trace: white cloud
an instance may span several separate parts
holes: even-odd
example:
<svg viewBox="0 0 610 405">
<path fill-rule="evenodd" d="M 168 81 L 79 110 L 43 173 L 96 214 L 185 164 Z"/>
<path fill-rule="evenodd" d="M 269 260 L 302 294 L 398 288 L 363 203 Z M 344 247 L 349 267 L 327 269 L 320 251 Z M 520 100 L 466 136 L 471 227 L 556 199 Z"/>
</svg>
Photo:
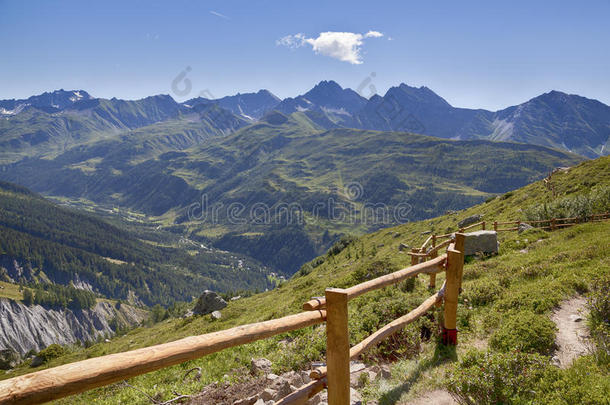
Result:
<svg viewBox="0 0 610 405">
<path fill-rule="evenodd" d="M 296 48 L 300 47 L 304 45 L 306 39 L 304 34 L 299 33 L 294 35 L 288 35 L 276 40 L 276 45 L 281 46 L 285 46 L 289 48 Z"/>
<path fill-rule="evenodd" d="M 300 33 L 283 37 L 276 41 L 276 45 L 292 48 L 298 48 L 307 44 L 311 45 L 314 52 L 353 64 L 362 64 L 361 50 L 364 38 L 378 38 L 383 37 L 383 34 L 377 31 L 369 31 L 365 34 L 346 32 L 321 32 L 317 38 L 307 38 L 304 34 Z"/>
<path fill-rule="evenodd" d="M 379 38 L 384 36 L 383 34 L 377 31 L 371 31 L 373 30 L 369 31 L 364 35 L 366 39 L 370 37 L 373 38 Z"/>
</svg>

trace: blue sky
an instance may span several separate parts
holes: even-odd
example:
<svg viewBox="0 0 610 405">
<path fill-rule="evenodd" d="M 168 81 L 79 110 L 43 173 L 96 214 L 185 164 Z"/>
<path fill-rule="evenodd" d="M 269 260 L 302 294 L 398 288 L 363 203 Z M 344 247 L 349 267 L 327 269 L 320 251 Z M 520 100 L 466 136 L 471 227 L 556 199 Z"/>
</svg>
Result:
<svg viewBox="0 0 610 405">
<path fill-rule="evenodd" d="M 217 97 L 266 88 L 281 97 L 300 95 L 321 80 L 331 79 L 346 87 L 356 88 L 369 77 L 362 95 L 369 96 L 372 88 L 382 95 L 389 87 L 403 82 L 415 86 L 426 85 L 457 107 L 477 107 L 495 110 L 519 103 L 552 89 L 583 95 L 610 105 L 610 1 L 571 2 L 551 1 L 472 2 L 248 1 L 169 1 L 165 2 L 123 1 L 84 2 L 80 1 L 0 1 L 0 99 L 21 98 L 58 88 L 87 90 L 94 96 L 132 99 L 160 93 L 169 94 L 180 100 L 205 94 Z M 172 82 L 182 71 L 191 84 L 191 92 L 181 95 L 172 90 Z M 320 35 L 326 32 L 352 33 L 338 37 Z M 367 35 L 371 30 L 384 36 Z M 185 89 L 183 81 L 176 88 Z"/>
</svg>

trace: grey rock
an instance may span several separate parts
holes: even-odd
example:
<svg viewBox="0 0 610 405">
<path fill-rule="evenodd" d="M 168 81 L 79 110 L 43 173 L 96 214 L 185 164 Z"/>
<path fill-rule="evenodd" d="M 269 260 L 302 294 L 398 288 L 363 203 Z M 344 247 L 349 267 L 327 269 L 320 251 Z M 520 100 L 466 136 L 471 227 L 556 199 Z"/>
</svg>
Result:
<svg viewBox="0 0 610 405">
<path fill-rule="evenodd" d="M 291 385 L 296 387 L 300 387 L 305 384 L 304 383 L 302 376 L 298 373 L 297 373 L 293 371 L 289 373 L 284 377 L 289 381 Z"/>
<path fill-rule="evenodd" d="M 226 307 L 227 303 L 218 294 L 214 292 L 209 290 L 205 290 L 203 294 L 198 299 L 193 310 L 194 313 L 200 315 L 205 315 L 222 309 Z"/>
<path fill-rule="evenodd" d="M 363 363 L 358 361 L 351 361 L 350 364 L 350 373 L 354 373 L 365 369 L 366 367 L 367 366 Z"/>
<path fill-rule="evenodd" d="M 386 379 L 392 378 L 391 377 L 391 371 L 389 366 L 387 365 L 381 365 L 380 368 L 380 374 L 381 378 Z"/>
<path fill-rule="evenodd" d="M 362 398 L 358 391 L 353 388 L 350 388 L 350 405 L 361 405 L 362 403 Z"/>
<path fill-rule="evenodd" d="M 458 227 L 461 228 L 471 225 L 478 222 L 483 218 L 480 214 L 476 214 L 466 218 L 459 222 L 458 223 Z"/>
<path fill-rule="evenodd" d="M 518 233 L 521 233 L 534 228 L 534 227 L 526 223 L 520 223 L 518 227 Z"/>
<path fill-rule="evenodd" d="M 574 314 L 569 316 L 570 321 L 575 322 L 580 322 L 584 319 L 582 317 L 576 314 Z"/>
<path fill-rule="evenodd" d="M 268 373 L 266 377 L 267 383 L 271 383 L 275 382 L 278 378 L 281 378 L 277 375 L 272 373 Z"/>
<path fill-rule="evenodd" d="M 31 367 L 37 367 L 43 364 L 44 362 L 44 361 L 41 357 L 37 356 L 35 356 L 32 360 L 30 364 Z"/>
<path fill-rule="evenodd" d="M 261 398 L 260 398 L 253 404 L 256 405 L 265 405 L 265 401 Z"/>
<path fill-rule="evenodd" d="M 211 318 L 215 320 L 221 319 L 222 316 L 220 311 L 213 311 L 211 314 Z"/>
<path fill-rule="evenodd" d="M 491 254 L 498 254 L 498 245 L 497 234 L 495 231 L 481 230 L 482 231 L 471 232 L 466 234 L 464 245 L 464 253 L 466 256 L 478 253 Z"/>
<path fill-rule="evenodd" d="M 261 396 L 262 400 L 267 401 L 273 400 L 276 396 L 277 395 L 277 391 L 270 388 L 265 388 L 262 393 Z"/>
<path fill-rule="evenodd" d="M 523 249 L 519 250 L 519 253 L 523 254 L 527 254 L 528 252 L 528 250 L 526 249 Z"/>
<path fill-rule="evenodd" d="M 300 373 L 304 384 L 307 384 L 311 382 L 311 379 L 309 375 L 309 372 L 303 371 Z"/>
<path fill-rule="evenodd" d="M 558 356 L 553 356 L 551 360 L 551 363 L 556 366 L 559 367 L 561 364 L 561 362 Z"/>
<path fill-rule="evenodd" d="M 255 358 L 251 359 L 250 369 L 251 373 L 257 375 L 255 374 L 263 373 L 267 374 L 270 373 L 272 364 L 270 360 L 264 358 L 254 359 Z"/>
<path fill-rule="evenodd" d="M 275 402 L 281 399 L 290 394 L 293 390 L 290 385 L 288 381 L 284 380 L 281 380 L 277 387 L 277 392 L 275 397 L 274 398 Z"/>
<path fill-rule="evenodd" d="M 16 351 L 11 348 L 0 349 L 0 370 L 8 370 L 14 368 L 18 364 L 20 360 L 20 356 Z"/>
<path fill-rule="evenodd" d="M 401 251 L 409 250 L 410 248 L 409 246 L 403 243 L 400 243 L 398 250 Z"/>
</svg>

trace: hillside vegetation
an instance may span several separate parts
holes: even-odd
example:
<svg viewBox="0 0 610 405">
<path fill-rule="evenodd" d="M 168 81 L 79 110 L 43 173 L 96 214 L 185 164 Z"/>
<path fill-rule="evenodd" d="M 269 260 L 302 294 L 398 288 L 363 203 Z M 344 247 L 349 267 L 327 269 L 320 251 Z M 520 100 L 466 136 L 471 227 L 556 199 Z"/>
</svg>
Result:
<svg viewBox="0 0 610 405">
<path fill-rule="evenodd" d="M 501 248 L 498 257 L 468 259 L 464 269 L 464 282 L 458 310 L 459 345 L 456 352 L 439 347 L 436 324 L 439 314 L 422 318 L 366 356 L 364 360 L 371 362 L 394 360 L 392 379 L 383 383 L 369 382 L 363 390 L 366 398 L 385 404 L 400 403 L 435 387 L 472 390 L 485 403 L 494 403 L 488 398 L 505 398 L 504 402 L 569 404 L 578 402 L 589 404 L 603 403 L 608 393 L 608 357 L 601 352 L 583 357 L 567 369 L 561 371 L 549 363 L 555 329 L 548 322 L 549 313 L 563 300 L 576 294 L 599 295 L 599 288 L 610 275 L 610 247 L 607 242 L 610 223 L 585 223 L 553 232 L 534 229 L 521 234 L 510 232 L 500 233 Z M 525 210 L 566 198 L 587 198 L 595 203 L 594 210 L 609 210 L 610 200 L 591 196 L 603 195 L 610 186 L 610 157 L 585 162 L 553 176 L 555 196 L 540 181 L 459 212 L 377 231 L 340 245 L 275 290 L 230 302 L 219 321 L 204 317 L 166 320 L 150 328 L 139 328 L 108 343 L 98 344 L 86 349 L 77 349 L 49 362 L 50 366 L 115 352 L 123 351 L 299 312 L 302 304 L 312 296 L 322 295 L 326 287 L 346 287 L 409 265 L 409 257 L 398 249 L 400 242 L 416 247 L 424 241 L 426 231 L 443 232 L 456 229 L 458 220 L 480 213 L 486 221 L 523 219 Z M 325 340 L 323 327 L 311 327 L 300 331 L 232 349 L 129 380 L 136 389 L 118 383 L 57 402 L 62 403 L 149 403 L 140 390 L 156 398 L 166 400 L 174 397 L 173 391 L 189 394 L 198 392 L 208 383 L 226 378 L 232 383 L 246 377 L 245 368 L 252 357 L 264 356 L 272 360 L 276 372 L 307 367 L 324 356 Z M 417 307 L 429 294 L 426 277 L 421 276 L 409 282 L 362 296 L 350 302 L 350 338 L 353 345 L 387 322 Z M 184 373 L 192 367 L 202 367 L 201 380 L 183 380 Z M 523 387 L 506 398 L 493 391 L 502 387 Z M 1 379 L 33 371 L 26 363 Z M 592 325 L 604 329 L 604 315 L 595 311 Z M 507 327 L 522 333 L 507 334 Z"/>
<path fill-rule="evenodd" d="M 56 303 L 58 297 L 74 297 L 78 300 L 91 301 L 90 297 L 81 297 L 81 293 L 71 290 L 51 291 L 45 284 L 56 283 L 66 286 L 71 284 L 90 289 L 109 298 L 134 300 L 149 305 L 159 303 L 167 305 L 174 301 L 184 301 L 197 294 L 203 289 L 212 288 L 221 291 L 258 288 L 262 290 L 271 286 L 267 271 L 259 264 L 244 257 L 239 258 L 226 252 L 206 249 L 193 242 L 182 247 L 171 239 L 164 239 L 162 233 L 157 233 L 159 240 L 143 241 L 133 233 L 108 223 L 92 215 L 58 206 L 20 186 L 0 181 L 0 280 L 39 288 L 40 300 L 35 303 Z M 59 298 L 59 306 L 65 306 L 71 299 Z"/>
<path fill-rule="evenodd" d="M 348 129 L 325 130 L 301 112 L 287 116 L 278 112 L 272 112 L 259 121 L 230 135 L 201 142 L 194 128 L 187 130 L 188 135 L 170 135 L 175 123 L 163 123 L 139 129 L 119 139 L 101 141 L 73 148 L 53 159 L 27 159 L 10 166 L 0 176 L 46 194 L 74 199 L 85 199 L 97 204 L 122 206 L 154 217 L 162 225 L 206 244 L 210 242 L 219 248 L 248 255 L 281 272 L 292 274 L 305 262 L 326 250 L 342 233 L 360 234 L 409 220 L 420 220 L 467 207 L 484 200 L 494 193 L 502 193 L 537 180 L 556 167 L 573 165 L 582 159 L 570 153 L 538 146 L 501 142 L 479 141 L 454 141 L 401 132 L 385 132 Z M 201 206 L 204 196 L 208 201 L 206 216 L 190 210 L 193 205 Z M 199 108 L 215 108 L 202 104 Z"/>
</svg>

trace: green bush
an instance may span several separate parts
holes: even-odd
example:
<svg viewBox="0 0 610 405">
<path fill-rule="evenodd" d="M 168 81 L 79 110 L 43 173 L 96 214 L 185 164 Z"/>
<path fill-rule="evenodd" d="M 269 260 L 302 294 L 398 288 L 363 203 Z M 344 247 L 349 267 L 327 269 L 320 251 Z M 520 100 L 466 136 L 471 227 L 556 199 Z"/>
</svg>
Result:
<svg viewBox="0 0 610 405">
<path fill-rule="evenodd" d="M 548 318 L 529 311 L 522 311 L 510 315 L 501 322 L 497 330 L 493 332 L 490 341 L 490 347 L 505 352 L 516 350 L 531 353 L 549 354 L 554 347 L 556 328 L 555 324 Z"/>
<path fill-rule="evenodd" d="M 482 352 L 473 350 L 468 352 L 448 371 L 446 379 L 446 386 L 448 390 L 458 403 L 469 405 L 483 405 L 515 403 L 526 403 L 536 399 L 539 394 L 538 389 L 539 382 L 545 378 L 553 381 L 552 375 L 558 372 L 549 365 L 549 360 L 541 355 L 518 352 L 500 353 Z"/>
<path fill-rule="evenodd" d="M 498 299 L 494 305 L 494 309 L 502 312 L 510 310 L 528 310 L 540 314 L 547 312 L 554 308 L 559 304 L 563 297 L 561 288 L 566 286 L 557 286 L 557 288 L 547 288 L 543 290 L 533 290 L 530 288 L 526 288 L 520 291 L 508 291 L 505 295 Z"/>
<path fill-rule="evenodd" d="M 476 280 L 468 284 L 467 288 L 465 288 L 463 293 L 464 301 L 474 306 L 479 306 L 486 305 L 494 301 L 502 294 L 503 289 L 498 280 L 488 278 Z"/>
<path fill-rule="evenodd" d="M 591 335 L 595 343 L 597 349 L 596 354 L 601 364 L 610 365 L 610 274 L 606 273 L 598 276 L 592 281 L 590 292 L 587 300 L 587 304 L 590 310 L 590 327 Z"/>
<path fill-rule="evenodd" d="M 57 344 L 52 344 L 38 353 L 37 356 L 42 359 L 43 363 L 45 363 L 52 359 L 60 357 L 66 353 L 65 349 L 61 346 Z"/>
<path fill-rule="evenodd" d="M 588 194 L 584 194 L 564 197 L 553 202 L 540 204 L 529 207 L 524 210 L 525 216 L 527 220 L 548 220 L 552 218 L 560 218 L 585 217 L 594 214 L 607 212 L 610 208 L 610 187 L 605 186 L 594 189 Z"/>
<path fill-rule="evenodd" d="M 358 283 L 376 278 L 377 277 L 391 273 L 396 271 L 400 268 L 394 264 L 387 260 L 377 260 L 370 263 L 367 263 L 360 266 L 353 272 L 352 276 L 356 283 Z"/>
<path fill-rule="evenodd" d="M 556 405 L 569 405 L 573 404 L 586 405 L 608 404 L 608 400 L 610 391 L 610 379 L 608 376 L 609 371 L 607 366 L 599 365 L 592 356 L 585 356 L 575 360 L 570 368 L 554 373 L 547 374 L 540 384 L 541 395 L 537 399 L 537 403 L 551 404 Z"/>
</svg>

